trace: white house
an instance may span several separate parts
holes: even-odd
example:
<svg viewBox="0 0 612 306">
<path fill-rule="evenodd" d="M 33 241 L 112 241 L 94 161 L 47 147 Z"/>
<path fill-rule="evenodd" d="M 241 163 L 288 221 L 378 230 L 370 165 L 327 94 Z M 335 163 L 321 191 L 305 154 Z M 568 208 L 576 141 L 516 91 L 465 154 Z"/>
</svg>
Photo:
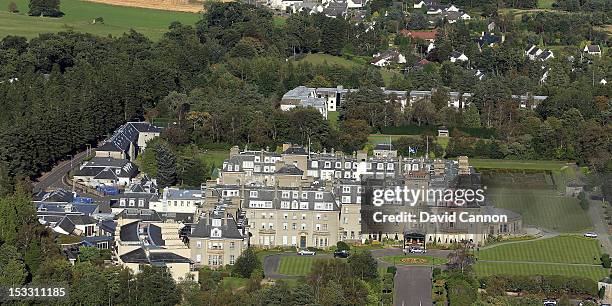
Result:
<svg viewBox="0 0 612 306">
<path fill-rule="evenodd" d="M 468 60 L 468 58 L 465 54 L 461 52 L 453 51 L 450 56 L 450 61 L 454 63 L 458 61 L 464 62 Z"/>
<path fill-rule="evenodd" d="M 451 4 L 448 8 L 445 9 L 445 11 L 449 12 L 453 11 L 451 12 L 458 12 L 460 11 L 459 8 L 454 5 Z"/>
<path fill-rule="evenodd" d="M 202 203 L 203 198 L 201 190 L 194 190 L 182 189 L 171 187 L 163 189 L 162 197 L 156 202 L 149 202 L 149 208 L 158 212 L 184 213 L 185 214 L 195 214 L 196 210 Z"/>
<path fill-rule="evenodd" d="M 607 83 L 607 81 L 606 80 L 602 78 L 599 83 L 599 84 L 604 85 L 608 84 Z"/>
<path fill-rule="evenodd" d="M 586 54 L 592 55 L 601 56 L 601 49 L 599 45 L 593 45 L 591 44 L 584 47 L 583 52 L 588 53 Z"/>
<path fill-rule="evenodd" d="M 469 14 L 465 13 L 463 13 L 460 17 L 461 20 L 471 20 L 471 16 Z"/>
<path fill-rule="evenodd" d="M 373 55 L 374 59 L 371 62 L 372 65 L 379 67 L 385 67 L 390 65 L 393 63 L 403 64 L 406 63 L 406 59 L 404 55 L 401 54 L 397 51 L 392 50 L 388 50 L 381 53 L 377 53 Z"/>
</svg>

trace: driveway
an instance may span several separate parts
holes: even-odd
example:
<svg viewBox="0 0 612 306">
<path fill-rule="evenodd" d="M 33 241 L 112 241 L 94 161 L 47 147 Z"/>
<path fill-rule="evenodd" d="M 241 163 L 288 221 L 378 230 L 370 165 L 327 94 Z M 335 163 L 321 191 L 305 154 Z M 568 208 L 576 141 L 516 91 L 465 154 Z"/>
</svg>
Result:
<svg viewBox="0 0 612 306">
<path fill-rule="evenodd" d="M 432 298 L 432 268 L 424 266 L 397 266 L 397 272 L 394 279 L 394 297 L 393 301 L 395 306 L 428 306 L 433 305 Z"/>
</svg>

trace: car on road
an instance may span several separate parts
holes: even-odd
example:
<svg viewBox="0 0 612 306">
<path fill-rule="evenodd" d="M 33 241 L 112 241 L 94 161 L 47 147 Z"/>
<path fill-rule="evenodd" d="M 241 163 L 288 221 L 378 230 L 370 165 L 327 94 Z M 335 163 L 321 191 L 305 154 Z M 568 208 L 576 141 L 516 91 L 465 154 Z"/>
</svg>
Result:
<svg viewBox="0 0 612 306">
<path fill-rule="evenodd" d="M 315 251 L 311 251 L 306 249 L 302 249 L 297 252 L 297 255 L 302 256 L 312 256 L 316 255 L 316 253 Z"/>
<path fill-rule="evenodd" d="M 557 301 L 553 299 L 546 299 L 543 301 L 543 305 L 546 306 L 555 306 L 557 305 Z"/>
<path fill-rule="evenodd" d="M 598 236 L 598 234 L 594 232 L 588 232 L 584 234 L 584 237 L 591 238 L 597 238 Z"/>
<path fill-rule="evenodd" d="M 407 253 L 416 254 L 420 254 L 428 252 L 426 250 L 426 249 L 420 246 L 411 246 L 408 248 L 404 249 L 404 254 L 409 254 Z"/>
<path fill-rule="evenodd" d="M 336 250 L 333 255 L 335 259 L 336 258 L 348 258 L 349 256 L 349 252 L 346 250 Z"/>
</svg>

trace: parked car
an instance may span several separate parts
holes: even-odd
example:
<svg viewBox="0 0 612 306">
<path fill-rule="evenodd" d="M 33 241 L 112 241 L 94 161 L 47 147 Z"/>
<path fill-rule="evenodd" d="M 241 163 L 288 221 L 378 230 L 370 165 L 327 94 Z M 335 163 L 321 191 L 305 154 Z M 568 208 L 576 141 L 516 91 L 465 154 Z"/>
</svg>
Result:
<svg viewBox="0 0 612 306">
<path fill-rule="evenodd" d="M 598 236 L 598 234 L 594 232 L 588 232 L 584 234 L 584 237 L 591 238 L 597 238 Z"/>
<path fill-rule="evenodd" d="M 348 258 L 349 256 L 349 252 L 346 250 L 337 250 L 335 251 L 334 252 L 334 258 Z"/>
<path fill-rule="evenodd" d="M 311 251 L 306 249 L 302 249 L 297 252 L 297 255 L 304 256 L 312 256 L 316 255 L 316 253 L 315 251 Z"/>
<path fill-rule="evenodd" d="M 412 246 L 408 247 L 410 248 L 404 249 L 404 254 L 413 253 L 426 253 L 426 249 L 420 246 Z"/>
<path fill-rule="evenodd" d="M 555 306 L 557 305 L 557 301 L 553 299 L 547 299 L 543 301 L 543 305 L 546 306 Z"/>
</svg>

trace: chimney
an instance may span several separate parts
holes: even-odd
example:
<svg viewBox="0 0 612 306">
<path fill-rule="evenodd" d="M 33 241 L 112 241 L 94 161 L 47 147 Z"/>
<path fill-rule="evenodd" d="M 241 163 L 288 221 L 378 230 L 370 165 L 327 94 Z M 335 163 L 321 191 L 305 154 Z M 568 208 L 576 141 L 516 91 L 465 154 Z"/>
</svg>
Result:
<svg viewBox="0 0 612 306">
<path fill-rule="evenodd" d="M 367 151 L 363 150 L 359 150 L 358 152 L 357 150 L 357 161 L 359 162 L 368 160 L 367 159 Z"/>
<path fill-rule="evenodd" d="M 282 147 L 282 151 L 284 152 L 292 146 L 291 143 L 283 143 Z"/>
<path fill-rule="evenodd" d="M 239 147 L 237 146 L 233 146 L 230 150 L 230 158 L 234 156 L 239 155 L 240 151 Z"/>
<path fill-rule="evenodd" d="M 466 156 L 460 156 L 458 157 L 459 167 L 459 174 L 468 174 L 470 173 L 469 168 L 469 164 L 468 157 Z"/>
</svg>

